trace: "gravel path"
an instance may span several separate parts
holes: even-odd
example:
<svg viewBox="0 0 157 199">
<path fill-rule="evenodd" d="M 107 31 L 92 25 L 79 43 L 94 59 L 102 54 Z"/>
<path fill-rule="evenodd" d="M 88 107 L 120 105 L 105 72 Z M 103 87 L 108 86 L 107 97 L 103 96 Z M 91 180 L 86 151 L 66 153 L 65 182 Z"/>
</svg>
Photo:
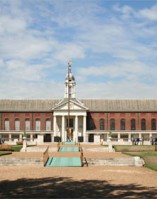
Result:
<svg viewBox="0 0 157 199">
<path fill-rule="evenodd" d="M 78 167 L 53 167 L 31 166 L 1 166 L 0 171 L 0 198 L 127 198 L 157 198 L 157 172 L 148 169 L 143 167 L 116 167 L 102 166 Z M 120 153 L 113 153 L 91 152 L 86 152 L 83 154 L 87 157 L 128 157 Z M 14 153 L 14 156 L 41 157 L 42 153 Z"/>
</svg>

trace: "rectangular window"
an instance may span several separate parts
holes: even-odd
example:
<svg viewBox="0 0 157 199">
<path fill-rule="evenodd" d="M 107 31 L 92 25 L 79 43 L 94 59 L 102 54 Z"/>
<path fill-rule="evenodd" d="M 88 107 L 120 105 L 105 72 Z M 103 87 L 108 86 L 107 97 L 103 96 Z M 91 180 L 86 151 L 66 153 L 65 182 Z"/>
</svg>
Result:
<svg viewBox="0 0 157 199">
<path fill-rule="evenodd" d="M 9 131 L 10 129 L 10 125 L 9 120 L 5 120 L 5 122 L 4 127 L 6 131 Z"/>
<path fill-rule="evenodd" d="M 40 131 L 40 120 L 36 120 L 36 131 Z"/>
<path fill-rule="evenodd" d="M 15 130 L 18 131 L 20 130 L 20 121 L 19 120 L 15 120 Z"/>
<path fill-rule="evenodd" d="M 131 121 L 131 130 L 136 130 L 136 121 L 137 120 L 133 119 Z"/>
<path fill-rule="evenodd" d="M 46 120 L 46 131 L 50 131 L 51 129 L 51 121 L 50 120 Z"/>
<path fill-rule="evenodd" d="M 115 130 L 115 121 L 116 120 L 112 119 L 110 121 L 110 130 Z"/>
<path fill-rule="evenodd" d="M 121 119 L 120 125 L 120 129 L 123 130 L 125 130 L 125 119 Z"/>
<path fill-rule="evenodd" d="M 146 121 L 147 120 L 143 119 L 141 121 L 141 130 L 146 130 Z"/>
<path fill-rule="evenodd" d="M 25 129 L 26 131 L 30 131 L 30 120 L 26 120 L 25 123 Z"/>
</svg>

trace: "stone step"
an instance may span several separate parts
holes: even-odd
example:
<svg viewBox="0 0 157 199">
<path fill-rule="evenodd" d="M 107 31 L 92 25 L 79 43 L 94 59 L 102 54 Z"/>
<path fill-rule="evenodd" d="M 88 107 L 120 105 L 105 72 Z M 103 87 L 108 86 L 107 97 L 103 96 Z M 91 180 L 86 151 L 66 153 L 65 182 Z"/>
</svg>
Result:
<svg viewBox="0 0 157 199">
<path fill-rule="evenodd" d="M 143 166 L 145 164 L 143 159 L 142 159 L 138 157 L 130 157 L 128 158 L 103 158 L 99 159 L 93 158 L 87 158 L 88 165 L 93 165 L 98 166 L 96 165 L 111 166 Z"/>
<path fill-rule="evenodd" d="M 8 158 L 0 158 L 0 165 L 6 166 L 15 165 L 13 166 L 20 165 L 43 165 L 43 158 L 22 158 L 14 157 L 10 157 Z"/>
<path fill-rule="evenodd" d="M 28 147 L 26 148 L 26 152 L 43 152 L 48 148 L 45 146 L 43 147 Z M 59 149 L 56 147 L 50 147 L 49 150 L 49 152 L 55 152 Z"/>
</svg>

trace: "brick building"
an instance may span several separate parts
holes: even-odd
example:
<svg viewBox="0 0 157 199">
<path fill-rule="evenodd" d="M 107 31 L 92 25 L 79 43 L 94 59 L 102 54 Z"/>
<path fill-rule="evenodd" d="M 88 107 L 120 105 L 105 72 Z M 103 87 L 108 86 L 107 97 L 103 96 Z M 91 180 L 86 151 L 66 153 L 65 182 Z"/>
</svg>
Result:
<svg viewBox="0 0 157 199">
<path fill-rule="evenodd" d="M 143 138 L 145 142 L 149 143 L 151 138 L 157 138 L 157 100 L 114 100 L 98 99 L 78 100 L 75 95 L 75 88 L 76 84 L 74 76 L 72 75 L 70 63 L 69 68 L 65 81 L 65 89 L 64 98 L 60 100 L 0 100 L 0 137 L 5 138 L 6 142 L 16 142 L 17 140 L 21 140 L 25 131 L 28 141 L 40 143 L 47 142 L 52 142 L 60 140 L 65 141 L 68 139 L 75 141 L 92 142 L 106 142 L 111 133 L 112 141 L 120 143 L 131 142 L 132 138 Z"/>
</svg>

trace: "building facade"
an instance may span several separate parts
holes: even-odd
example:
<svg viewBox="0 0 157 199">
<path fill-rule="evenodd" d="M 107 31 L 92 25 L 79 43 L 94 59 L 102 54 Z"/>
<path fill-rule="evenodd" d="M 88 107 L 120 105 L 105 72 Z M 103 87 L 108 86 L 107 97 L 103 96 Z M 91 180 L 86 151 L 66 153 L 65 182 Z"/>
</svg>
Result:
<svg viewBox="0 0 157 199">
<path fill-rule="evenodd" d="M 108 142 L 108 138 L 111 136 L 111 141 L 118 143 L 131 143 L 132 138 L 139 138 L 143 139 L 145 143 L 150 143 L 151 138 L 157 138 L 157 100 L 112 100 L 100 99 L 78 100 L 76 97 L 75 90 L 76 82 L 71 70 L 71 66 L 69 63 L 68 69 L 68 73 L 65 80 L 65 89 L 64 98 L 60 100 L 0 100 L 0 138 L 4 138 L 8 144 L 22 139 L 24 133 L 26 133 L 27 139 L 31 142 L 39 143 L 63 141 L 90 142 L 98 143 L 103 142 Z"/>
</svg>

